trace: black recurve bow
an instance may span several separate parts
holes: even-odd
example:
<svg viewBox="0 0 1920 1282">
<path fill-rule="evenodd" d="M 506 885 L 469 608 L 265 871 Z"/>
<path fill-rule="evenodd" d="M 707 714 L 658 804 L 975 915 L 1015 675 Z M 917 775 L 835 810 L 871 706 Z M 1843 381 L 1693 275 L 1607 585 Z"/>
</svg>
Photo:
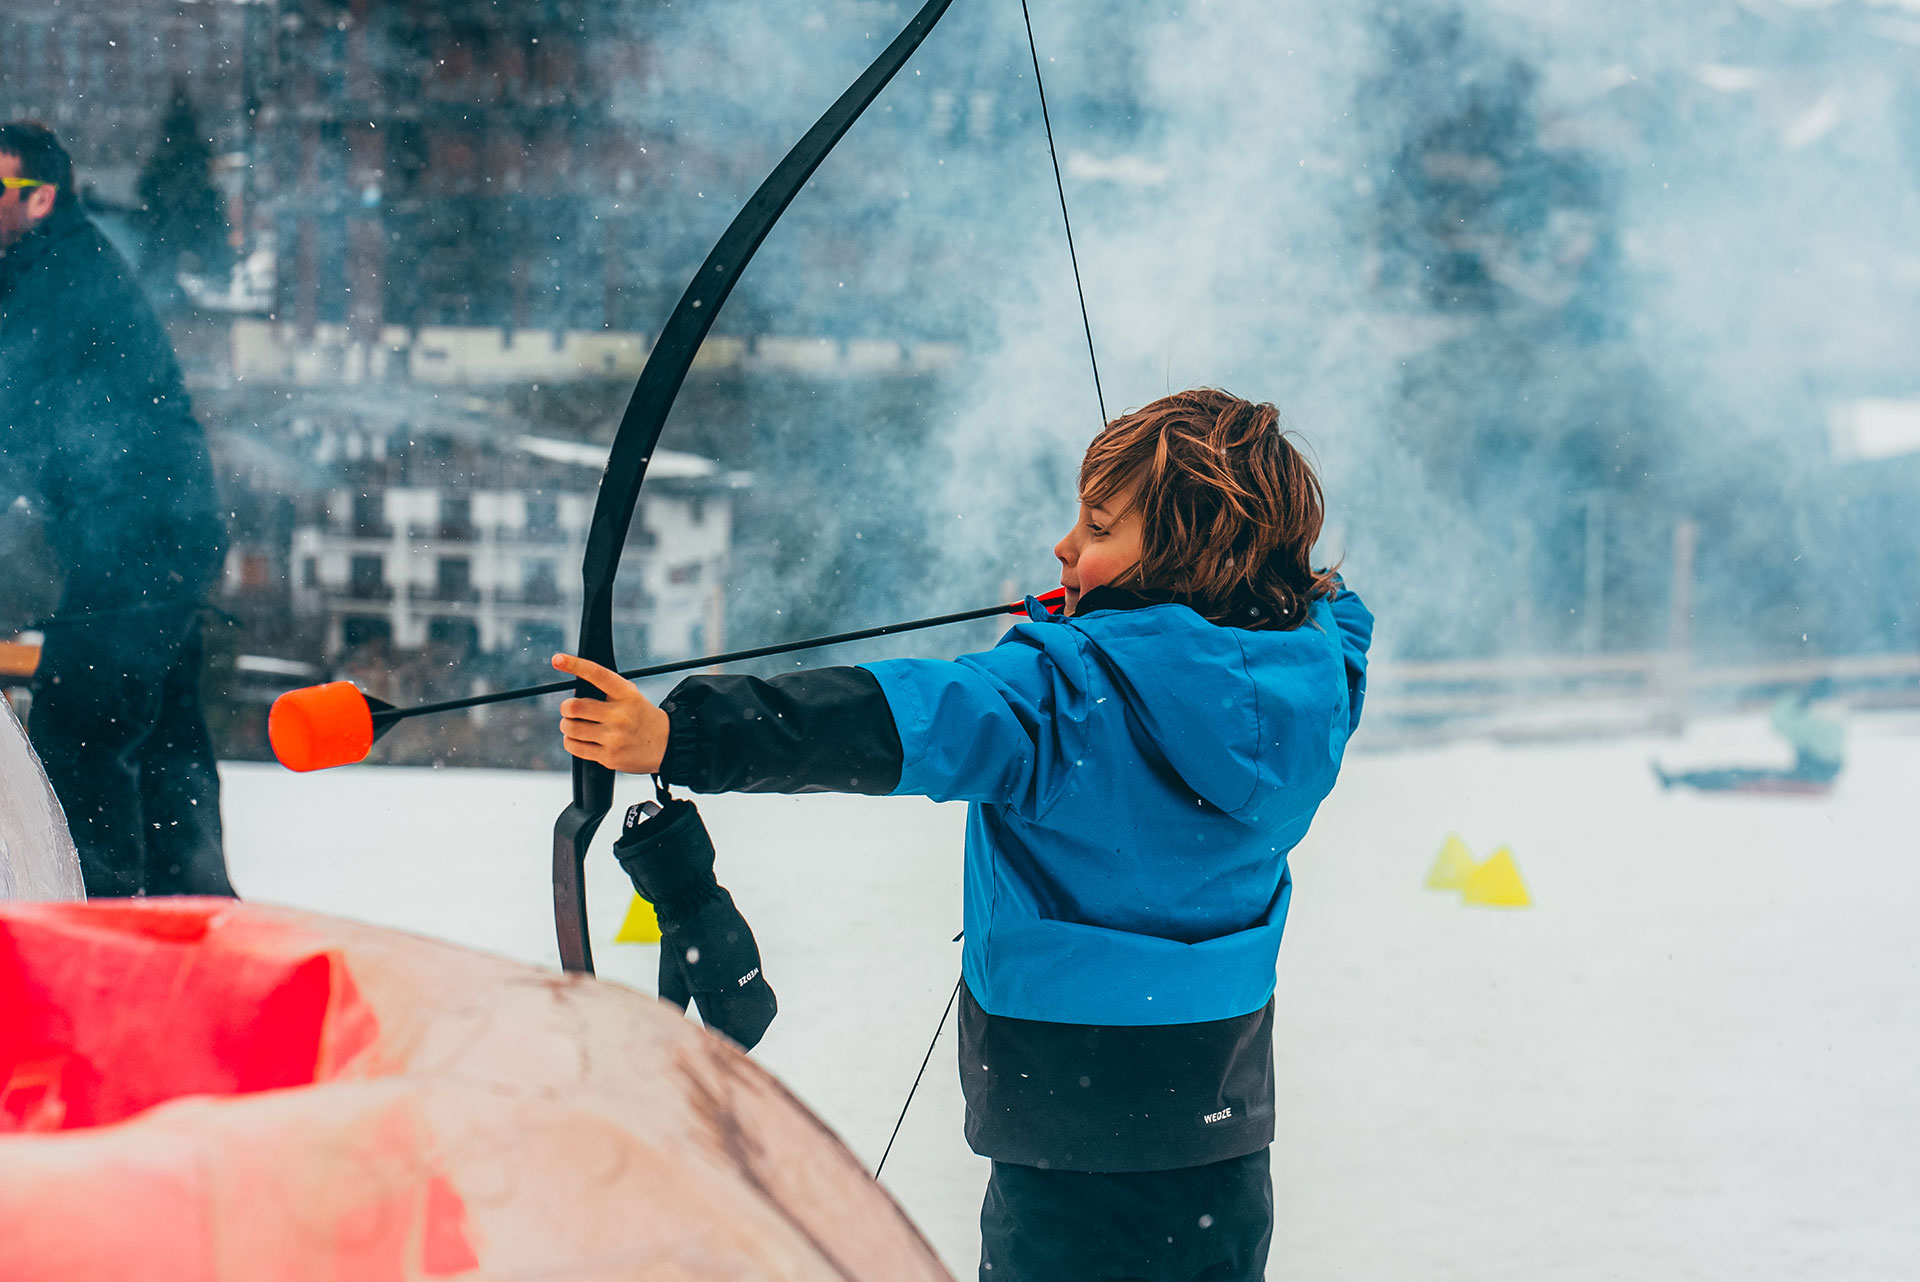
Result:
<svg viewBox="0 0 1920 1282">
<path fill-rule="evenodd" d="M 582 567 L 584 598 L 577 653 L 608 668 L 617 669 L 612 632 L 613 584 L 645 474 L 672 405 L 714 318 L 764 238 L 830 151 L 921 44 L 952 0 L 927 0 L 907 26 L 810 129 L 756 190 L 712 249 L 670 315 L 640 375 L 613 442 L 591 522 Z M 555 920 L 561 963 L 567 972 L 593 974 L 583 877 L 585 856 L 593 836 L 612 805 L 613 770 L 576 758 L 572 766 L 572 801 L 555 824 L 552 873 Z M 599 691 L 584 681 L 575 686 L 579 697 L 601 697 Z"/>
</svg>

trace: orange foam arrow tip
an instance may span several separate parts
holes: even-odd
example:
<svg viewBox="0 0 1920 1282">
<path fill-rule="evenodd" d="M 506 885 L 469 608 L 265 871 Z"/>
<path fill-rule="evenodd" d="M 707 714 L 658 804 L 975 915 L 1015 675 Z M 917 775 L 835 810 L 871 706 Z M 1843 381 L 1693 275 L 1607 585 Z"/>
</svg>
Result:
<svg viewBox="0 0 1920 1282">
<path fill-rule="evenodd" d="M 364 694 L 349 681 L 340 681 L 290 691 L 278 697 L 271 707 L 268 726 L 270 744 L 278 760 L 290 770 L 308 772 L 363 761 L 372 747 L 374 736 L 371 708 Z"/>
</svg>

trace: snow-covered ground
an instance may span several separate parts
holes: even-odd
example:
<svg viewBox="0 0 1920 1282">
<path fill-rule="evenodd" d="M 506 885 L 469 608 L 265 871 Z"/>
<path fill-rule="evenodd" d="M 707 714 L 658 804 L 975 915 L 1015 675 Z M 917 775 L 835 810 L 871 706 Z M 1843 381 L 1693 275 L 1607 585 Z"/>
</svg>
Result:
<svg viewBox="0 0 1920 1282">
<path fill-rule="evenodd" d="M 1764 761 L 1782 756 L 1758 719 L 1701 723 L 1685 738 L 1516 747 L 1472 744 L 1353 758 L 1294 864 L 1297 892 L 1279 967 L 1275 1278 L 1414 1280 L 1722 1279 L 1838 1282 L 1920 1277 L 1920 719 L 1881 716 L 1853 724 L 1849 767 L 1829 799 L 1661 795 L 1646 762 Z M 757 1054 L 871 1163 L 877 1159 L 958 972 L 960 808 L 910 799 L 723 797 L 702 800 L 727 882 L 755 927 L 782 1012 Z M 357 768 L 314 777 L 241 764 L 224 768 L 230 861 L 243 894 L 392 925 L 553 965 L 548 876 L 551 822 L 569 792 L 562 775 Z M 973 1274 L 985 1162 L 966 1151 L 949 1026 L 887 1168 L 886 1182 L 962 1278 Z M 1482 910 L 1420 888 L 1427 863 L 1451 830 L 1483 854 L 1509 843 L 1537 901 L 1530 911 Z M 656 949 L 611 944 L 629 892 L 602 848 L 591 863 L 592 906 L 601 976 L 651 990 Z M 620 804 L 645 794 L 630 780 Z"/>
</svg>

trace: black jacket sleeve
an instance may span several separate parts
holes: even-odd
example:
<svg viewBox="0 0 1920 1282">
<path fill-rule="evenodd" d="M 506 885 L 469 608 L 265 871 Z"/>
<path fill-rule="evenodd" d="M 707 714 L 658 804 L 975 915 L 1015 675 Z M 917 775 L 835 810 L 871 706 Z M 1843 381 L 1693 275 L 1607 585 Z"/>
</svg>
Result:
<svg viewBox="0 0 1920 1282">
<path fill-rule="evenodd" d="M 145 597 L 197 602 L 218 579 L 227 544 L 226 526 L 206 436 L 196 418 L 166 330 L 145 298 L 129 266 L 78 208 L 57 212 L 0 258 L 0 419 L 0 452 L 21 454 L 15 468 L 29 476 L 45 521 L 47 541 L 65 569 L 65 604 L 83 607 L 123 605 Z"/>
<path fill-rule="evenodd" d="M 892 712 L 875 677 L 859 667 L 829 667 L 764 679 L 733 675 L 692 677 L 680 683 L 661 705 L 670 717 L 670 733 L 661 776 L 667 782 L 702 792 L 839 792 L 886 795 L 899 784 L 904 754 Z"/>
</svg>

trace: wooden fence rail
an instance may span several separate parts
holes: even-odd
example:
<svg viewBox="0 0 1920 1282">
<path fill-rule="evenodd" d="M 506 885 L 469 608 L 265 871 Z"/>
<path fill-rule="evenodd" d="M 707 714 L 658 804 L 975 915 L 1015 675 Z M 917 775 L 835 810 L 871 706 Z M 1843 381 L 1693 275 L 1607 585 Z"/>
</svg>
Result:
<svg viewBox="0 0 1920 1282">
<path fill-rule="evenodd" d="M 1405 741 L 1477 735 L 1517 739 L 1575 737 L 1598 733 L 1676 732 L 1702 710 L 1746 707 L 1777 697 L 1782 691 L 1828 681 L 1836 697 L 1857 707 L 1920 705 L 1920 652 L 1855 655 L 1718 665 L 1697 665 L 1686 652 L 1649 651 L 1594 655 L 1530 656 L 1424 662 L 1382 662 L 1370 670 L 1367 714 L 1372 739 L 1386 747 Z"/>
</svg>

